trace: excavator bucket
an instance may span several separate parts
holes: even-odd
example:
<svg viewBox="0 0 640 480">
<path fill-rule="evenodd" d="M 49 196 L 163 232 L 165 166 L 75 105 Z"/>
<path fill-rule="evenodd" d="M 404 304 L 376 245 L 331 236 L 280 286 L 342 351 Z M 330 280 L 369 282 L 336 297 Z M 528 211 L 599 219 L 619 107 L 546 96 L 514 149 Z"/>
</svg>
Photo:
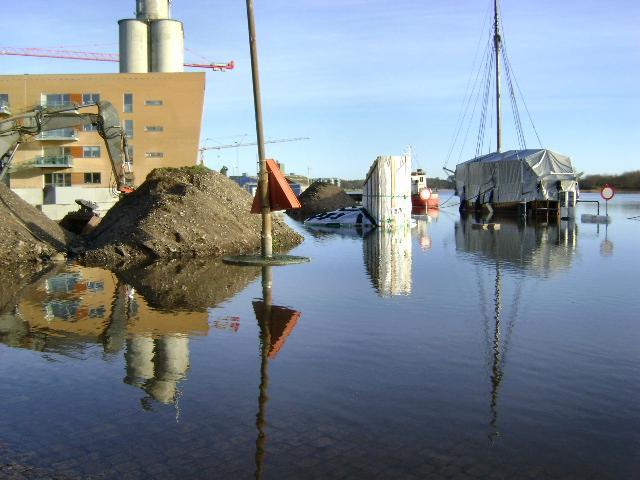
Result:
<svg viewBox="0 0 640 480">
<path fill-rule="evenodd" d="M 269 182 L 268 186 L 269 192 L 270 211 L 274 211 L 301 208 L 301 204 L 281 171 L 280 170 L 276 161 L 272 159 L 267 159 L 266 164 L 269 177 Z M 262 205 L 260 197 L 256 194 L 252 203 L 251 213 L 261 213 Z"/>
</svg>

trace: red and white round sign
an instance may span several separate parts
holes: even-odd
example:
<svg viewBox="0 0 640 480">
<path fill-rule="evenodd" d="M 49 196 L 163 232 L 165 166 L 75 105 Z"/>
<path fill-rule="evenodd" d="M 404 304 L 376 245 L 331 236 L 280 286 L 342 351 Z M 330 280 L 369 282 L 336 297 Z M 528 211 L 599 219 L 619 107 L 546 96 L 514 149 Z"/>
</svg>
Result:
<svg viewBox="0 0 640 480">
<path fill-rule="evenodd" d="M 605 184 L 601 189 L 600 193 L 602 198 L 607 201 L 613 198 L 615 194 L 615 190 L 614 190 L 613 186 L 609 185 L 610 184 Z"/>
</svg>

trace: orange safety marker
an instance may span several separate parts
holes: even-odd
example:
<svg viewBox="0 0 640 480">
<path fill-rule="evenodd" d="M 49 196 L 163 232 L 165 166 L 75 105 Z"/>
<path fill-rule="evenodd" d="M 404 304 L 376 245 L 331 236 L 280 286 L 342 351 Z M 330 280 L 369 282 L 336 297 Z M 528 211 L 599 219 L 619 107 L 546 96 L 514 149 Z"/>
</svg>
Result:
<svg viewBox="0 0 640 480">
<path fill-rule="evenodd" d="M 301 204 L 284 176 L 280 170 L 275 160 L 271 159 L 267 159 L 266 164 L 269 177 L 268 182 L 270 209 L 272 211 L 301 208 Z M 253 202 L 251 212 L 257 214 L 261 213 L 262 204 L 259 195 L 255 195 Z"/>
</svg>

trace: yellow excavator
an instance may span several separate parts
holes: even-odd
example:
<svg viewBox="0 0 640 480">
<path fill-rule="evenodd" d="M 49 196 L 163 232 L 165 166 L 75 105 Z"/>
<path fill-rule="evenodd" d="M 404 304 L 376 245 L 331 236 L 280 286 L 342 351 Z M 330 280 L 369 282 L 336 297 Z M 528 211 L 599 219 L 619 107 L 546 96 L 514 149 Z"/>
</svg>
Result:
<svg viewBox="0 0 640 480">
<path fill-rule="evenodd" d="M 134 191 L 129 181 L 132 177 L 131 164 L 128 154 L 127 141 L 116 110 L 110 102 L 106 101 L 61 107 L 45 107 L 39 106 L 22 114 L 0 119 L 0 181 L 9 170 L 15 153 L 21 144 L 46 131 L 89 125 L 93 125 L 106 144 L 116 184 L 115 188 L 118 193 L 125 194 Z M 82 113 L 81 110 L 97 109 L 97 113 Z"/>
<path fill-rule="evenodd" d="M 105 142 L 115 181 L 114 190 L 118 196 L 133 192 L 132 179 L 133 177 L 126 136 L 120 123 L 118 113 L 108 100 L 85 104 L 60 107 L 36 107 L 22 114 L 0 119 L 0 182 L 9 170 L 15 153 L 21 144 L 30 140 L 35 136 L 47 131 L 88 125 L 92 125 Z M 95 211 L 98 205 L 86 200 L 76 200 L 81 209 L 76 212 L 70 212 L 61 222 L 62 226 L 76 233 L 85 234 L 95 227 L 100 220 L 99 216 Z"/>
</svg>

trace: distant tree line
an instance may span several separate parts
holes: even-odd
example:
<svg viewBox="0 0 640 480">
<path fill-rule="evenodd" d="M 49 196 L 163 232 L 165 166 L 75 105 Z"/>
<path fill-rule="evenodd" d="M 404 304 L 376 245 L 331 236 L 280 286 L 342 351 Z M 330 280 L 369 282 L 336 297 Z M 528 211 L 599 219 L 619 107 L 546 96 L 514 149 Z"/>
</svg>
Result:
<svg viewBox="0 0 640 480">
<path fill-rule="evenodd" d="M 454 189 L 454 184 L 452 182 L 438 178 L 427 178 L 427 184 L 429 188 L 434 189 Z M 345 190 L 357 190 L 362 189 L 364 183 L 364 179 L 354 180 L 347 180 L 341 179 L 341 187 Z"/>
<path fill-rule="evenodd" d="M 624 190 L 636 190 L 640 191 L 640 170 L 626 172 L 619 175 L 598 174 L 594 175 L 588 175 L 579 180 L 580 190 L 585 190 L 600 189 L 603 185 L 608 184 L 612 185 L 615 189 Z"/>
</svg>

